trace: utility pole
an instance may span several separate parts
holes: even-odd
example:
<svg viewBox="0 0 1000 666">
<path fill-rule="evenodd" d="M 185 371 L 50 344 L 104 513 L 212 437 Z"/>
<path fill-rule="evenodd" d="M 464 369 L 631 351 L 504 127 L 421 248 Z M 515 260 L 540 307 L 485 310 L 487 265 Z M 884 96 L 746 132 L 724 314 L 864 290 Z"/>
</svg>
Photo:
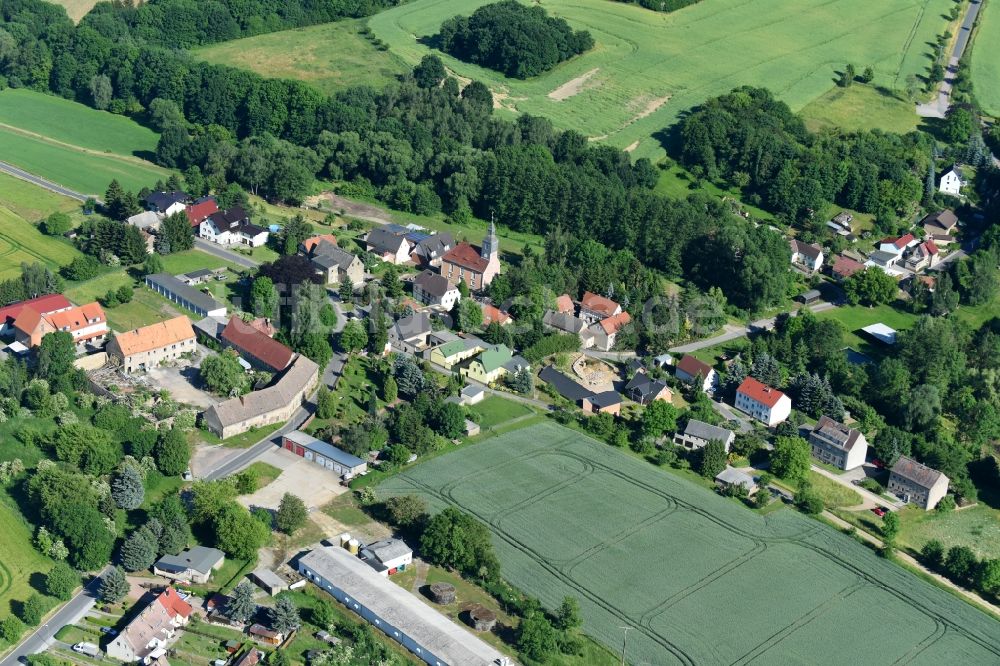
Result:
<svg viewBox="0 0 1000 666">
<path fill-rule="evenodd" d="M 620 626 L 619 628 L 623 629 L 624 633 L 622 653 L 622 658 L 621 662 L 622 666 L 625 666 L 625 659 L 627 643 L 627 633 L 630 628 L 629 626 Z"/>
</svg>

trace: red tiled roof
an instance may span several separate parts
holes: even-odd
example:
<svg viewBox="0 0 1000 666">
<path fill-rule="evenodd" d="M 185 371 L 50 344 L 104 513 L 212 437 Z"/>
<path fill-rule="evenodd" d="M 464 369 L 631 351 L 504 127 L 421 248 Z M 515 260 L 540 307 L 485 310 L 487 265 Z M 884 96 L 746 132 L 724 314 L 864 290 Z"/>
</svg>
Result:
<svg viewBox="0 0 1000 666">
<path fill-rule="evenodd" d="M 186 208 L 184 212 L 193 226 L 197 226 L 206 218 L 219 210 L 215 199 L 212 198 L 192 205 Z"/>
<path fill-rule="evenodd" d="M 685 355 L 678 363 L 676 367 L 680 370 L 693 377 L 700 375 L 703 379 L 707 378 L 712 370 L 711 366 L 690 355 Z"/>
<path fill-rule="evenodd" d="M 0 309 L 0 325 L 10 322 L 16 319 L 25 306 L 29 306 L 40 314 L 45 314 L 58 310 L 71 307 L 71 303 L 61 294 L 50 294 L 27 300 L 22 301 L 8 305 Z"/>
<path fill-rule="evenodd" d="M 302 245 L 306 252 L 307 253 L 311 253 L 315 247 L 317 245 L 322 241 L 327 241 L 337 246 L 337 240 L 335 236 L 331 234 L 322 234 L 320 235 L 313 236 L 302 241 Z"/>
<path fill-rule="evenodd" d="M 855 260 L 845 256 L 838 256 L 831 269 L 834 274 L 845 278 L 859 271 L 864 269 L 864 265 L 861 263 Z"/>
<path fill-rule="evenodd" d="M 770 408 L 775 406 L 780 399 L 784 397 L 784 393 L 776 389 L 766 385 L 751 377 L 747 377 L 743 382 L 738 389 L 738 393 L 742 394 L 753 400 Z"/>
<path fill-rule="evenodd" d="M 619 307 L 619 304 L 608 298 L 586 291 L 581 300 L 581 307 L 608 316 L 612 316 Z"/>
<path fill-rule="evenodd" d="M 571 297 L 567 294 L 562 294 L 556 300 L 556 311 L 560 313 L 572 313 L 574 310 L 574 305 Z"/>
<path fill-rule="evenodd" d="M 179 615 L 186 618 L 190 616 L 192 608 L 188 603 L 181 599 L 174 588 L 169 587 L 157 597 L 157 601 L 165 608 L 171 617 Z"/>
<path fill-rule="evenodd" d="M 477 273 L 484 273 L 488 265 L 488 260 L 482 257 L 479 249 L 468 243 L 460 243 L 446 253 L 441 260 L 444 262 L 451 263 L 470 270 Z"/>
<path fill-rule="evenodd" d="M 911 233 L 907 233 L 906 235 L 896 238 L 888 237 L 879 242 L 881 244 L 891 244 L 898 249 L 903 249 L 916 238 Z"/>
<path fill-rule="evenodd" d="M 606 334 L 610 335 L 616 332 L 630 322 L 631 318 L 628 312 L 622 312 L 607 318 L 599 322 Z"/>
<path fill-rule="evenodd" d="M 483 320 L 483 325 L 487 325 L 492 322 L 496 322 L 502 325 L 506 323 L 510 320 L 510 315 L 501 311 L 493 305 L 488 304 L 482 306 Z"/>
<path fill-rule="evenodd" d="M 926 251 L 929 255 L 934 255 L 939 253 L 939 249 L 933 241 L 929 240 L 923 243 L 924 247 Z"/>
<path fill-rule="evenodd" d="M 23 307 L 14 321 L 14 327 L 25 334 L 31 334 L 38 326 L 42 319 L 42 314 L 32 307 L 27 307 Z"/>
<path fill-rule="evenodd" d="M 292 350 L 244 322 L 238 316 L 232 316 L 220 337 L 240 351 L 249 355 L 276 371 L 284 370 L 291 362 L 293 355 Z"/>
<path fill-rule="evenodd" d="M 60 330 L 66 328 L 71 332 L 91 325 L 91 320 L 102 322 L 106 321 L 106 315 L 97 301 L 80 306 L 46 315 L 46 320 L 54 327 Z"/>
</svg>

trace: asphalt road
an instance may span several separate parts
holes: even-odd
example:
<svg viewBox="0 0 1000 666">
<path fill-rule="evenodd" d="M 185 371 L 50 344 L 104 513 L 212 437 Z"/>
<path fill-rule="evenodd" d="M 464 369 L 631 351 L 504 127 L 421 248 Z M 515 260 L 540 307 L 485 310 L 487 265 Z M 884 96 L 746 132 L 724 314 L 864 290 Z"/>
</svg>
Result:
<svg viewBox="0 0 1000 666">
<path fill-rule="evenodd" d="M 0 162 L 0 171 L 43 188 L 49 191 L 83 202 L 90 198 L 99 199 L 96 196 L 92 197 L 74 191 L 25 171 L 15 166 L 4 162 Z"/>
<path fill-rule="evenodd" d="M 958 71 L 959 63 L 969 42 L 974 25 L 982 4 L 981 0 L 971 0 L 970 4 L 957 37 L 946 67 L 944 79 L 940 82 L 937 96 L 930 102 L 917 105 L 917 114 L 922 117 L 945 118 L 950 107 L 952 87 Z"/>
<path fill-rule="evenodd" d="M 743 337 L 757 331 L 774 329 L 776 316 L 752 322 L 744 327 L 729 325 L 725 326 L 725 332 L 713 337 L 673 347 L 667 350 L 672 353 L 686 353 L 713 346 Z M 835 308 L 835 304 L 827 302 L 822 302 L 808 307 L 812 312 L 816 313 Z M 798 308 L 790 313 L 795 314 Z"/>
<path fill-rule="evenodd" d="M 36 630 L 1 661 L 0 666 L 18 666 L 26 656 L 43 651 L 54 639 L 55 634 L 62 626 L 75 623 L 93 607 L 96 601 L 96 594 L 102 572 Z"/>
<path fill-rule="evenodd" d="M 197 237 L 194 240 L 195 247 L 202 251 L 213 255 L 224 260 L 229 261 L 245 268 L 256 268 L 261 263 L 246 256 L 227 249 L 217 244 L 205 240 Z"/>
</svg>

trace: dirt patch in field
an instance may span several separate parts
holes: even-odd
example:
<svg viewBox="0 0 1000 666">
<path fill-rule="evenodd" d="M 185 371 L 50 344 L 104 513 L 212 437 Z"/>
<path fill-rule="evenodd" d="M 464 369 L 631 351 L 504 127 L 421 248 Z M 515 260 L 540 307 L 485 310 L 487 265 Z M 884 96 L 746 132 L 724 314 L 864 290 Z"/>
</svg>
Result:
<svg viewBox="0 0 1000 666">
<path fill-rule="evenodd" d="M 624 149 L 625 152 L 629 152 L 630 153 L 632 152 L 639 146 L 640 142 L 638 139 Z"/>
<path fill-rule="evenodd" d="M 587 85 L 591 78 L 598 72 L 600 68 L 595 68 L 561 85 L 546 95 L 554 101 L 562 101 L 570 98 L 581 92 L 587 88 L 596 85 L 596 81 L 589 86 Z"/>
<path fill-rule="evenodd" d="M 655 112 L 667 102 L 668 102 L 672 95 L 667 95 L 665 96 L 650 100 L 642 109 L 639 113 L 632 118 L 626 125 L 629 125 L 638 121 L 650 115 Z"/>
</svg>

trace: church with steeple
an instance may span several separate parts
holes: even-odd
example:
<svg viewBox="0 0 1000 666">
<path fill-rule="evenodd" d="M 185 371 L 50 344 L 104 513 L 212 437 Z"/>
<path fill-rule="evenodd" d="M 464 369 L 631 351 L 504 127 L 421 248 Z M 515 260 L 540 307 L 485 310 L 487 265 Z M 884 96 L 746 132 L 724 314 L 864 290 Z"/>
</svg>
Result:
<svg viewBox="0 0 1000 666">
<path fill-rule="evenodd" d="M 499 251 L 499 243 L 494 222 L 490 221 L 488 232 L 479 248 L 468 243 L 460 243 L 443 256 L 440 268 L 441 275 L 447 278 L 450 283 L 456 284 L 460 281 L 464 281 L 471 291 L 476 291 L 485 289 L 499 272 L 500 268 Z"/>
</svg>

